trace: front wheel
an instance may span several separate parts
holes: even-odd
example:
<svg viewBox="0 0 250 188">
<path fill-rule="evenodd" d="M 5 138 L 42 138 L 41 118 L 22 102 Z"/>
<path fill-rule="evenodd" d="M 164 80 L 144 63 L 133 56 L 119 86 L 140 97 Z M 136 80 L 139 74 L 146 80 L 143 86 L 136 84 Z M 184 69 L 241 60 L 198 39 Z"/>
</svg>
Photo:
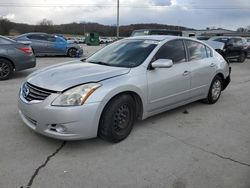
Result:
<svg viewBox="0 0 250 188">
<path fill-rule="evenodd" d="M 239 62 L 243 63 L 244 62 L 246 58 L 246 54 L 242 52 L 239 57 L 238 59 L 238 63 Z"/>
<path fill-rule="evenodd" d="M 219 76 L 215 76 L 215 77 L 212 82 L 209 90 L 207 98 L 203 101 L 208 104 L 213 104 L 217 102 L 220 97 L 222 90 L 223 83 L 221 77 Z"/>
<path fill-rule="evenodd" d="M 102 114 L 99 126 L 98 135 L 102 138 L 111 142 L 112 142 L 116 143 L 121 141 L 128 137 L 133 127 L 135 118 L 135 103 L 133 99 L 130 95 L 119 95 L 111 100 L 107 105 L 104 110 Z"/>
<path fill-rule="evenodd" d="M 70 48 L 68 51 L 68 56 L 71 57 L 76 57 L 77 51 L 78 50 L 74 48 Z"/>
<path fill-rule="evenodd" d="M 0 80 L 6 80 L 10 78 L 13 73 L 13 67 L 11 63 L 7 60 L 3 59 L 0 59 Z"/>
</svg>

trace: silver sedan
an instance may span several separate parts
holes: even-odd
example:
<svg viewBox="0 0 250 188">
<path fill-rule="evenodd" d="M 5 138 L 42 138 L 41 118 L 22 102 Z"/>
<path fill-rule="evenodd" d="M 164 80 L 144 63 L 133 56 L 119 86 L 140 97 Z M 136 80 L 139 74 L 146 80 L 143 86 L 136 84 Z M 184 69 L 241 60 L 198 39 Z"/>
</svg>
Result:
<svg viewBox="0 0 250 188">
<path fill-rule="evenodd" d="M 106 140 L 113 142 L 118 142 L 126 138 L 130 133 L 136 119 L 144 119 L 154 115 L 200 99 L 209 104 L 216 103 L 222 92 L 230 82 L 230 75 L 231 69 L 225 59 L 209 46 L 202 42 L 189 38 L 169 36 L 142 36 L 140 37 L 133 37 L 121 40 L 109 45 L 85 60 L 60 64 L 43 69 L 31 74 L 21 86 L 19 98 L 19 113 L 26 125 L 35 131 L 42 134 L 53 138 L 65 140 L 87 139 L 98 136 Z"/>
</svg>

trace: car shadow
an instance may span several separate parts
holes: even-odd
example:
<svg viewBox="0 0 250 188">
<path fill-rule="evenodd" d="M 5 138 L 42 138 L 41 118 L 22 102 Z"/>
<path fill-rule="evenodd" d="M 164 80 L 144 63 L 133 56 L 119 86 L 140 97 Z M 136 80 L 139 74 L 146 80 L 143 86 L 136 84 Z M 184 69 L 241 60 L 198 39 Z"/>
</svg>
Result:
<svg viewBox="0 0 250 188">
<path fill-rule="evenodd" d="M 18 79 L 27 77 L 27 76 L 37 70 L 36 68 L 32 68 L 34 69 L 22 70 L 24 71 L 15 72 L 10 79 Z"/>
<path fill-rule="evenodd" d="M 167 118 L 177 114 L 182 113 L 183 115 L 187 115 L 189 114 L 188 109 L 191 109 L 199 106 L 203 104 L 199 101 L 198 101 L 191 103 L 168 111 L 166 111 L 148 118 L 144 120 L 139 120 L 135 122 L 134 129 L 132 130 L 132 134 L 138 132 L 142 129 L 147 129 L 149 125 L 150 126 L 154 126 L 154 124 L 158 121 L 163 118 L 167 120 Z M 127 142 L 130 142 L 130 135 L 128 138 L 121 142 L 117 143 L 111 143 L 101 139 L 97 137 L 92 139 L 84 140 L 71 141 L 67 141 L 66 146 L 66 148 L 72 150 L 76 151 L 81 150 L 83 149 L 92 151 L 103 150 L 111 147 L 115 147 L 117 145 L 122 145 Z"/>
</svg>

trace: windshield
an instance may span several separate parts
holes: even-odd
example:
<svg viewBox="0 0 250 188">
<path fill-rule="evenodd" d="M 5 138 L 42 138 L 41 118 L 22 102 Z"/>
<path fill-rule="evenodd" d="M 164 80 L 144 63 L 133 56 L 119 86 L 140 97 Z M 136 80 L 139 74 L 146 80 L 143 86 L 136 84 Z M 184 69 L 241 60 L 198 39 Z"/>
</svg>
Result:
<svg viewBox="0 0 250 188">
<path fill-rule="evenodd" d="M 86 60 L 87 62 L 92 63 L 100 64 L 109 66 L 126 67 L 130 68 L 138 66 L 145 61 L 145 60 L 152 51 L 157 45 L 157 41 L 149 40 L 122 40 L 107 46 Z"/>
</svg>

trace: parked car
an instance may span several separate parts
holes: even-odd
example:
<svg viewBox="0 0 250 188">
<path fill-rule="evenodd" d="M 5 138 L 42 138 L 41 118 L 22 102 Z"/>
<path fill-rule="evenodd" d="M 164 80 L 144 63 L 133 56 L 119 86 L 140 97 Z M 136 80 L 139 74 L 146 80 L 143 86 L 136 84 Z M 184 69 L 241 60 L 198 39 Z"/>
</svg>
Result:
<svg viewBox="0 0 250 188">
<path fill-rule="evenodd" d="M 210 36 L 196 36 L 195 38 L 199 40 L 205 41 L 211 38 Z"/>
<path fill-rule="evenodd" d="M 16 37 L 15 40 L 18 41 L 29 41 L 31 42 L 31 46 L 33 51 L 36 56 L 44 56 L 49 55 L 47 56 L 54 55 L 66 55 L 71 57 L 75 57 L 78 53 L 78 55 L 82 55 L 83 53 L 83 49 L 77 44 L 67 42 L 64 38 L 56 35 L 52 35 L 45 33 L 28 33 Z"/>
<path fill-rule="evenodd" d="M 221 36 L 217 37 L 213 37 L 208 40 L 210 40 L 224 43 L 225 44 L 224 51 L 224 56 L 229 60 L 235 60 L 235 59 L 239 62 L 244 62 L 249 53 L 249 50 L 247 42 L 245 38 L 239 37 L 232 37 L 224 36 Z"/>
<path fill-rule="evenodd" d="M 131 35 L 133 37 L 138 36 L 153 35 L 167 35 L 182 36 L 182 31 L 176 30 L 159 29 L 140 29 L 138 30 L 134 30 Z"/>
<path fill-rule="evenodd" d="M 79 38 L 78 39 L 79 43 L 81 43 L 81 44 L 85 43 L 85 37 L 81 37 Z"/>
<path fill-rule="evenodd" d="M 211 104 L 216 103 L 220 96 L 222 91 L 226 88 L 230 81 L 230 67 L 223 57 L 209 46 L 202 42 L 194 39 L 170 36 L 145 36 L 141 37 L 132 37 L 118 41 L 107 46 L 85 60 L 55 65 L 33 73 L 26 80 L 21 87 L 19 99 L 19 112 L 21 117 L 28 127 L 41 134 L 54 138 L 65 140 L 87 139 L 98 136 L 104 139 L 114 142 L 118 142 L 126 138 L 130 133 L 134 124 L 135 119 L 144 119 L 167 110 L 198 100 L 203 100 L 207 103 Z"/>
<path fill-rule="evenodd" d="M 107 37 L 100 37 L 99 42 L 100 40 L 100 44 L 107 44 L 113 42 L 113 40 L 111 38 Z"/>
<path fill-rule="evenodd" d="M 36 65 L 36 59 L 29 44 L 30 43 L 20 43 L 6 37 L 0 36 L 0 80 L 6 80 L 10 78 L 12 76 L 13 72 L 15 72 L 35 67 Z"/>
<path fill-rule="evenodd" d="M 250 52 L 249 54 L 250 50 L 250 38 L 244 38 L 248 41 L 247 42 L 248 56 L 247 55 L 248 59 L 250 56 Z"/>
<path fill-rule="evenodd" d="M 67 37 L 67 42 L 70 43 L 72 43 L 79 44 L 79 40 L 76 38 L 69 37 L 68 39 Z"/>
</svg>

